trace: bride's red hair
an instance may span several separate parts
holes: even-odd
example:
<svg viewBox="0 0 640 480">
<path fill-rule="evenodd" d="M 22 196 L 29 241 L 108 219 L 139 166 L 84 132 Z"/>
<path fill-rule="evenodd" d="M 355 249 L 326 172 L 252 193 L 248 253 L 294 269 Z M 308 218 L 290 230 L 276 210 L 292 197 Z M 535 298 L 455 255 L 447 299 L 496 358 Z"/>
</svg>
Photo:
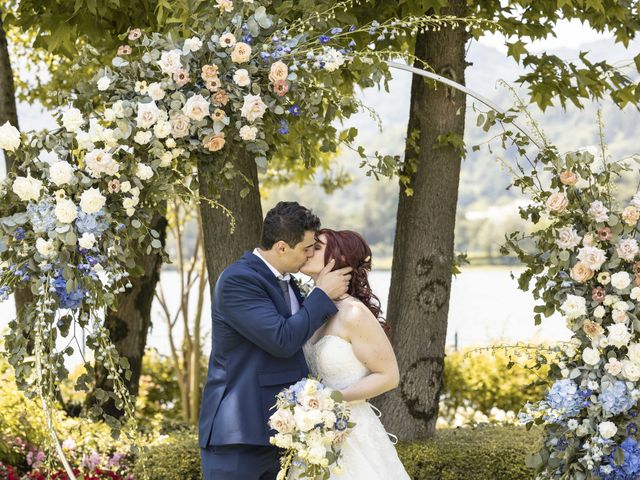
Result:
<svg viewBox="0 0 640 480">
<path fill-rule="evenodd" d="M 348 294 L 360 300 L 380 322 L 385 331 L 388 331 L 388 326 L 381 315 L 382 311 L 379 299 L 372 291 L 368 279 L 368 274 L 371 270 L 371 250 L 365 239 L 357 232 L 346 230 L 339 231 L 328 229 L 322 229 L 317 232 L 317 237 L 323 234 L 326 238 L 325 255 L 325 265 L 331 258 L 335 259 L 334 270 L 349 266 L 353 269 Z"/>
</svg>

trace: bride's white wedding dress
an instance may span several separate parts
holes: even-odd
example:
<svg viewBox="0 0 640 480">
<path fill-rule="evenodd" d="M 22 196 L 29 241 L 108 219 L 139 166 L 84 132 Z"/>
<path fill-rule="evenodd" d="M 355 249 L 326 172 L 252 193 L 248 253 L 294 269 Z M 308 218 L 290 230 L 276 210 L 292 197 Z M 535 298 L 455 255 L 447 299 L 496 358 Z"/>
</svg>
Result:
<svg viewBox="0 0 640 480">
<path fill-rule="evenodd" d="M 343 473 L 331 475 L 331 480 L 410 480 L 397 454 L 394 446 L 385 430 L 372 405 L 364 401 L 351 402 L 351 420 L 357 424 L 342 445 L 342 457 L 340 461 Z M 313 375 L 319 377 L 324 385 L 337 390 L 343 389 L 357 382 L 371 372 L 360 362 L 354 353 L 350 342 L 334 335 L 325 335 L 315 344 L 307 343 L 303 348 L 306 360 Z"/>
</svg>

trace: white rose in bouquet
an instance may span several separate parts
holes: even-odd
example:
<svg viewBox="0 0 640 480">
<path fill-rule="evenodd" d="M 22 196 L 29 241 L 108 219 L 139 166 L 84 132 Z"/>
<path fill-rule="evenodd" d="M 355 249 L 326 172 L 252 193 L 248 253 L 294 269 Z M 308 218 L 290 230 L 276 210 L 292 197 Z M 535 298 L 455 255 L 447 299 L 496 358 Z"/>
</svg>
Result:
<svg viewBox="0 0 640 480">
<path fill-rule="evenodd" d="M 118 173 L 120 166 L 118 162 L 113 159 L 112 155 L 103 149 L 94 149 L 86 154 L 85 158 L 86 166 L 93 178 L 100 178 L 102 174 L 110 175 L 112 176 Z"/>
<path fill-rule="evenodd" d="M 610 358 L 604 367 L 606 372 L 613 376 L 615 376 L 619 375 L 622 371 L 622 363 L 616 359 L 614 358 Z"/>
<path fill-rule="evenodd" d="M 144 131 L 138 131 L 134 136 L 133 140 L 137 143 L 141 145 L 145 145 L 147 144 L 152 140 L 153 136 L 152 132 L 146 130 Z"/>
<path fill-rule="evenodd" d="M 607 328 L 609 332 L 608 337 L 608 343 L 619 348 L 627 345 L 631 339 L 631 334 L 627 327 L 624 323 L 618 323 L 608 326 Z"/>
<path fill-rule="evenodd" d="M 592 202 L 589 209 L 587 213 L 597 222 L 606 222 L 609 218 L 609 214 L 608 210 L 601 201 L 597 200 Z"/>
<path fill-rule="evenodd" d="M 607 439 L 612 438 L 617 432 L 617 427 L 614 423 L 609 421 L 606 421 L 599 424 L 598 430 L 603 439 Z"/>
<path fill-rule="evenodd" d="M 164 98 L 166 94 L 165 90 L 162 88 L 161 83 L 157 82 L 152 82 L 154 83 L 149 84 L 147 89 L 147 93 L 153 101 L 158 101 Z"/>
<path fill-rule="evenodd" d="M 558 230 L 558 238 L 556 239 L 556 243 L 560 249 L 565 249 L 570 250 L 574 248 L 580 244 L 581 238 L 577 233 L 574 227 L 565 227 Z"/>
<path fill-rule="evenodd" d="M 95 235 L 92 233 L 86 232 L 78 239 L 78 243 L 81 248 L 89 250 L 89 249 L 93 248 L 94 245 L 96 241 Z"/>
<path fill-rule="evenodd" d="M 61 199 L 56 202 L 56 206 L 54 211 L 57 219 L 62 223 L 69 224 L 73 222 L 77 217 L 77 206 L 72 200 L 68 199 Z"/>
<path fill-rule="evenodd" d="M 578 318 L 581 316 L 586 315 L 586 301 L 584 297 L 569 294 L 566 299 L 560 307 L 568 319 L 571 320 Z"/>
<path fill-rule="evenodd" d="M 192 120 L 199 121 L 205 118 L 209 114 L 210 110 L 210 104 L 201 94 L 196 94 L 189 98 L 185 104 L 182 110 L 185 115 Z"/>
<path fill-rule="evenodd" d="M 79 109 L 75 108 L 71 108 L 62 113 L 62 123 L 64 128 L 70 132 L 77 132 L 80 128 L 86 122 Z"/>
<path fill-rule="evenodd" d="M 0 149 L 3 149 L 7 151 L 13 152 L 20 146 L 21 140 L 20 132 L 7 121 L 0 128 Z"/>
<path fill-rule="evenodd" d="M 601 305 L 600 305 L 594 309 L 593 314 L 595 318 L 599 318 L 600 319 L 604 317 L 606 313 L 606 309 Z"/>
<path fill-rule="evenodd" d="M 158 119 L 160 115 L 160 111 L 155 102 L 156 101 L 145 103 L 138 102 L 137 107 L 136 127 L 145 129 L 148 128 L 155 124 Z"/>
<path fill-rule="evenodd" d="M 176 72 L 182 68 L 181 60 L 181 56 L 182 52 L 178 49 L 174 49 L 174 50 L 162 52 L 161 56 L 159 61 L 157 62 L 162 72 L 166 74 L 172 74 Z"/>
<path fill-rule="evenodd" d="M 307 432 L 313 428 L 316 424 L 322 423 L 322 412 L 318 410 L 307 410 L 297 405 L 294 409 L 294 417 L 297 428 L 303 432 Z"/>
<path fill-rule="evenodd" d="M 632 382 L 637 382 L 640 378 L 640 366 L 634 362 L 626 359 L 622 361 L 622 374 L 624 378 Z"/>
<path fill-rule="evenodd" d="M 256 127 L 247 125 L 245 125 L 240 128 L 239 133 L 240 136 L 242 140 L 247 141 L 253 141 L 256 139 L 257 133 L 258 131 Z"/>
<path fill-rule="evenodd" d="M 584 247 L 579 250 L 577 258 L 589 268 L 594 271 L 598 271 L 607 259 L 606 254 L 602 249 L 595 247 Z"/>
<path fill-rule="evenodd" d="M 50 165 L 49 176 L 52 182 L 58 186 L 62 186 L 70 183 L 73 178 L 73 166 L 66 161 L 58 161 Z"/>
<path fill-rule="evenodd" d="M 137 166 L 136 172 L 136 176 L 142 180 L 145 181 L 151 178 L 154 174 L 153 169 L 148 165 L 142 163 Z"/>
<path fill-rule="evenodd" d="M 89 188 L 83 192 L 80 198 L 80 206 L 83 212 L 90 214 L 96 213 L 102 209 L 106 202 L 106 197 L 103 196 L 98 188 Z"/>
<path fill-rule="evenodd" d="M 630 360 L 640 366 L 640 343 L 632 343 L 628 346 L 628 350 L 627 355 L 629 359 Z"/>
<path fill-rule="evenodd" d="M 621 259 L 628 261 L 633 261 L 637 255 L 640 249 L 637 240 L 633 238 L 629 238 L 627 239 L 623 239 L 619 241 L 616 247 L 616 251 Z"/>
<path fill-rule="evenodd" d="M 281 434 L 288 434 L 292 432 L 296 426 L 296 422 L 293 415 L 291 414 L 289 410 L 278 410 L 270 417 L 269 422 L 269 426 Z"/>
<path fill-rule="evenodd" d="M 627 288 L 631 283 L 631 279 L 630 275 L 626 272 L 615 272 L 611 277 L 611 285 L 615 288 L 619 290 L 623 290 Z"/>
<path fill-rule="evenodd" d="M 156 137 L 160 139 L 166 138 L 170 135 L 172 130 L 172 126 L 170 122 L 165 120 L 159 120 L 153 128 L 153 132 Z"/>
<path fill-rule="evenodd" d="M 184 45 L 185 49 L 190 52 L 195 52 L 201 49 L 203 45 L 203 43 L 199 38 L 195 36 L 185 40 Z"/>
<path fill-rule="evenodd" d="M 251 80 L 248 71 L 245 69 L 237 69 L 233 76 L 233 80 L 238 86 L 243 87 L 248 86 L 251 82 Z"/>
<path fill-rule="evenodd" d="M 32 201 L 36 201 L 39 199 L 41 190 L 43 185 L 41 181 L 30 176 L 30 174 L 26 177 L 21 177 L 19 176 L 13 181 L 12 190 L 20 199 L 20 200 L 25 202 Z"/>
<path fill-rule="evenodd" d="M 595 349 L 588 347 L 583 350 L 582 357 L 586 364 L 593 366 L 597 365 L 600 361 L 600 356 L 599 352 Z"/>
<path fill-rule="evenodd" d="M 36 243 L 36 249 L 42 256 L 46 258 L 50 258 L 55 252 L 54 244 L 52 240 L 45 240 L 42 238 L 37 238 Z"/>
<path fill-rule="evenodd" d="M 266 106 L 259 95 L 250 95 L 252 94 L 244 96 L 244 104 L 241 109 L 241 116 L 245 118 L 252 123 L 256 120 L 263 117 L 263 116 L 266 111 Z"/>
</svg>

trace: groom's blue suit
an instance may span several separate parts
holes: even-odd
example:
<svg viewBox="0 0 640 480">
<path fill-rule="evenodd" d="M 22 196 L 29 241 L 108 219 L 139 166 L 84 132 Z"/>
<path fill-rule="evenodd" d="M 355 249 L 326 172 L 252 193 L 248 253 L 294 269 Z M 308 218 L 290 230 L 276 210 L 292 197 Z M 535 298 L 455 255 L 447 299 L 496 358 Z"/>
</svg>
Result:
<svg viewBox="0 0 640 480">
<path fill-rule="evenodd" d="M 212 330 L 212 346 L 207 379 L 204 389 L 199 422 L 199 444 L 201 449 L 204 480 L 246 480 L 275 478 L 278 469 L 276 448 L 270 445 L 268 421 L 277 393 L 309 374 L 301 347 L 326 320 L 337 312 L 335 305 L 322 290 L 316 289 L 303 301 L 295 282 L 290 282 L 301 308 L 296 314 L 290 315 L 290 308 L 274 274 L 262 260 L 248 251 L 242 258 L 225 269 L 217 281 L 213 295 Z"/>
</svg>

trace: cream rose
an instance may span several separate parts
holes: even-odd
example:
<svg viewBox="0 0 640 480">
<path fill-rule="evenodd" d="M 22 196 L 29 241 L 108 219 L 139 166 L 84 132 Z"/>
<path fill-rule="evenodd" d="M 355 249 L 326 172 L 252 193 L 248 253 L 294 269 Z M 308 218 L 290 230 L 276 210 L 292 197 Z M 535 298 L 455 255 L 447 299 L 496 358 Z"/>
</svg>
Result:
<svg viewBox="0 0 640 480">
<path fill-rule="evenodd" d="M 42 181 L 34 178 L 29 175 L 26 177 L 17 176 L 12 185 L 12 190 L 20 199 L 20 200 L 25 202 L 32 201 L 36 201 L 39 199 L 41 190 L 43 186 Z"/>
<path fill-rule="evenodd" d="M 621 259 L 628 261 L 633 261 L 638 253 L 639 251 L 639 246 L 637 240 L 633 238 L 627 238 L 619 241 L 616 247 L 616 251 Z"/>
<path fill-rule="evenodd" d="M 559 176 L 560 181 L 562 184 L 572 186 L 576 184 L 579 179 L 579 175 L 575 173 L 570 171 L 563 171 Z"/>
<path fill-rule="evenodd" d="M 181 69 L 182 68 L 181 59 L 181 51 L 175 48 L 174 50 L 162 52 L 160 59 L 157 63 L 164 74 L 172 74 Z"/>
<path fill-rule="evenodd" d="M 626 325 L 622 323 L 616 323 L 618 324 L 611 325 L 607 327 L 609 332 L 607 338 L 609 344 L 619 348 L 626 346 L 630 342 L 631 338 L 631 334 L 628 329 Z"/>
<path fill-rule="evenodd" d="M 78 239 L 78 243 L 81 248 L 89 250 L 89 249 L 93 248 L 94 245 L 96 241 L 95 235 L 92 233 L 86 232 Z"/>
<path fill-rule="evenodd" d="M 582 355 L 584 362 L 588 365 L 593 366 L 597 365 L 600 361 L 600 356 L 599 352 L 595 349 L 588 347 L 583 350 Z"/>
<path fill-rule="evenodd" d="M 609 218 L 608 210 L 601 201 L 598 200 L 591 203 L 590 207 L 587 213 L 592 216 L 596 222 L 606 222 Z"/>
<path fill-rule="evenodd" d="M 195 121 L 199 121 L 205 118 L 209 113 L 210 104 L 202 95 L 196 94 L 189 98 L 183 107 L 182 111 L 186 116 Z"/>
<path fill-rule="evenodd" d="M 13 152 L 20 146 L 21 140 L 20 132 L 13 126 L 7 121 L 0 128 L 0 149 L 3 149 L 7 151 Z"/>
<path fill-rule="evenodd" d="M 247 141 L 253 141 L 256 139 L 258 130 L 256 127 L 252 126 L 245 125 L 240 128 L 239 133 L 240 136 L 242 140 Z"/>
<path fill-rule="evenodd" d="M 596 247 L 584 247 L 579 250 L 577 258 L 582 262 L 589 268 L 595 271 L 599 270 L 604 263 L 607 259 L 604 251 Z"/>
<path fill-rule="evenodd" d="M 97 87 L 99 91 L 107 91 L 111 83 L 111 81 L 108 76 L 104 76 L 97 80 Z"/>
<path fill-rule="evenodd" d="M 584 264 L 581 262 L 577 262 L 571 270 L 570 275 L 572 279 L 579 283 L 583 283 L 589 280 L 594 277 L 594 272 Z"/>
<path fill-rule="evenodd" d="M 177 114 L 172 117 L 170 121 L 172 129 L 171 134 L 174 138 L 181 138 L 189 135 L 190 119 L 185 115 L 181 114 Z"/>
<path fill-rule="evenodd" d="M 599 318 L 599 319 L 603 318 L 606 313 L 606 309 L 601 305 L 600 305 L 594 309 L 593 314 L 595 318 Z"/>
<path fill-rule="evenodd" d="M 614 437 L 617 432 L 617 426 L 613 422 L 607 421 L 599 424 L 598 430 L 602 438 L 607 439 Z"/>
<path fill-rule="evenodd" d="M 62 186 L 70 183 L 73 178 L 73 169 L 72 165 L 65 161 L 58 161 L 50 165 L 49 176 L 52 182 L 58 186 Z"/>
<path fill-rule="evenodd" d="M 622 213 L 622 218 L 625 223 L 630 226 L 635 226 L 640 218 L 640 211 L 634 206 L 627 206 Z"/>
<path fill-rule="evenodd" d="M 286 64 L 282 61 L 278 61 L 273 63 L 270 68 L 270 72 L 268 77 L 271 82 L 274 83 L 278 81 L 283 81 L 287 79 L 288 73 L 288 68 Z"/>
<path fill-rule="evenodd" d="M 245 63 L 249 61 L 251 57 L 251 53 L 252 51 L 251 46 L 243 42 L 237 42 L 234 47 L 231 54 L 231 60 L 235 63 Z"/>
<path fill-rule="evenodd" d="M 628 287 L 631 283 L 631 279 L 630 275 L 626 272 L 615 272 L 611 277 L 611 285 L 618 290 L 623 290 Z"/>
<path fill-rule="evenodd" d="M 568 205 L 568 199 L 564 193 L 560 192 L 555 192 L 547 199 L 546 204 L 547 211 L 559 214 L 565 211 Z"/>
<path fill-rule="evenodd" d="M 185 40 L 184 45 L 185 49 L 190 52 L 195 52 L 201 49 L 203 45 L 203 43 L 200 38 L 194 36 L 190 38 Z"/>
<path fill-rule="evenodd" d="M 69 224 L 73 222 L 77 217 L 77 207 L 73 201 L 69 199 L 62 199 L 57 201 L 55 209 L 55 214 L 57 219 L 62 223 Z"/>
<path fill-rule="evenodd" d="M 578 246 L 581 240 L 581 238 L 573 227 L 565 227 L 558 230 L 557 235 L 556 243 L 560 249 L 565 249 L 570 250 Z"/>
<path fill-rule="evenodd" d="M 99 188 L 89 188 L 83 192 L 80 198 L 80 206 L 83 212 L 88 214 L 92 214 L 98 212 L 104 206 L 106 202 L 106 198 L 101 194 Z"/>
<path fill-rule="evenodd" d="M 245 69 L 237 69 L 233 76 L 233 80 L 238 86 L 243 87 L 250 85 L 251 81 L 248 71 Z"/>
<path fill-rule="evenodd" d="M 159 82 L 154 82 L 148 85 L 147 93 L 153 101 L 157 101 L 162 99 L 165 97 L 166 93 Z"/>
<path fill-rule="evenodd" d="M 586 315 L 586 301 L 584 297 L 569 294 L 566 299 L 560 307 L 560 308 L 569 320 L 572 320 L 580 317 L 581 316 Z"/>
<path fill-rule="evenodd" d="M 157 138 L 162 139 L 167 137 L 171 134 L 172 130 L 172 126 L 170 122 L 165 120 L 159 120 L 153 128 L 153 133 Z"/>
<path fill-rule="evenodd" d="M 54 246 L 52 240 L 45 240 L 42 238 L 37 238 L 36 243 L 36 249 L 43 257 L 48 258 L 54 255 L 55 251 Z"/>
<path fill-rule="evenodd" d="M 269 424 L 271 428 L 282 434 L 287 434 L 293 432 L 296 424 L 294 417 L 289 410 L 277 410 L 269 419 Z"/>
<path fill-rule="evenodd" d="M 71 108 L 62 113 L 62 121 L 63 127 L 67 130 L 71 132 L 77 132 L 80 128 L 85 122 L 85 121 L 79 109 L 75 108 Z"/>
<path fill-rule="evenodd" d="M 137 110 L 136 127 L 146 129 L 155 124 L 159 117 L 160 111 L 154 101 L 147 103 L 142 103 L 138 102 L 137 106 L 138 108 Z"/>
<path fill-rule="evenodd" d="M 112 158 L 111 154 L 102 149 L 95 149 L 85 154 L 85 163 L 90 172 L 92 177 L 99 178 L 102 174 L 113 175 L 119 172 L 120 164 Z"/>
<path fill-rule="evenodd" d="M 241 116 L 245 118 L 252 123 L 257 119 L 262 118 L 266 110 L 266 106 L 259 95 L 250 95 L 252 94 L 244 96 L 244 102 L 241 111 Z"/>
<path fill-rule="evenodd" d="M 640 343 L 632 343 L 628 346 L 628 350 L 627 355 L 629 359 L 630 360 L 635 363 L 635 364 L 640 365 Z"/>
<path fill-rule="evenodd" d="M 640 378 L 640 365 L 639 365 L 632 361 L 626 359 L 622 361 L 622 374 L 624 378 L 632 382 L 637 382 Z"/>
<path fill-rule="evenodd" d="M 619 310 L 613 310 L 612 313 L 612 318 L 615 323 L 624 323 L 628 320 L 628 316 L 626 312 Z"/>
<path fill-rule="evenodd" d="M 135 175 L 139 178 L 144 181 L 148 180 L 153 177 L 154 174 L 153 170 L 150 166 L 143 163 L 139 163 L 137 167 Z"/>
</svg>

